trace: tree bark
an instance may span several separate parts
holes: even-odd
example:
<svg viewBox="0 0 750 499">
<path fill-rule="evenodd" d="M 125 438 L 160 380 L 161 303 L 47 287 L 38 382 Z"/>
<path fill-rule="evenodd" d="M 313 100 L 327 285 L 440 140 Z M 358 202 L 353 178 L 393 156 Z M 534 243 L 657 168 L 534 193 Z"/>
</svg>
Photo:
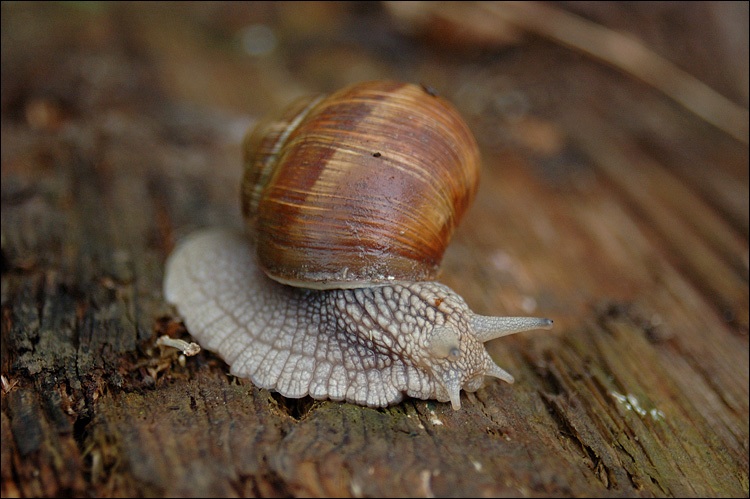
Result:
<svg viewBox="0 0 750 499">
<path fill-rule="evenodd" d="M 343 26 L 347 21 L 389 23 L 381 10 L 317 3 L 296 14 L 268 6 L 193 5 L 180 14 L 164 6 L 122 5 L 85 10 L 83 6 L 2 4 L 2 394 L 0 470 L 2 496 L 428 496 L 748 496 L 748 146 L 687 112 L 658 92 L 551 42 L 535 40 L 490 59 L 456 60 L 463 46 L 435 52 L 417 69 L 396 53 L 379 54 L 376 47 Z M 440 280 L 454 288 L 478 314 L 548 316 L 556 321 L 553 331 L 523 333 L 488 344 L 493 358 L 517 379 L 513 386 L 489 379 L 476 394 L 462 393 L 462 410 L 452 411 L 450 404 L 410 399 L 384 410 L 337 402 L 287 399 L 229 375 L 227 365 L 209 351 L 190 358 L 155 343 L 163 335 L 190 340 L 189 333 L 162 297 L 163 264 L 176 242 L 196 228 L 219 225 L 239 227 L 240 134 L 263 112 L 301 89 L 324 90 L 310 74 L 318 63 L 334 89 L 346 79 L 336 72 L 356 60 L 370 76 L 379 56 L 394 66 L 376 77 L 435 81 L 466 115 L 483 149 L 483 179 L 477 198 L 447 252 Z M 223 45 L 238 26 L 262 15 L 289 42 L 269 58 L 252 63 Z M 302 37 L 293 39 L 294 15 L 322 23 L 317 39 L 333 59 L 322 62 Z M 383 36 L 419 52 L 431 38 L 410 38 L 385 29 Z M 349 53 L 336 44 L 352 40 Z M 229 104 L 244 111 L 221 110 Z"/>
</svg>

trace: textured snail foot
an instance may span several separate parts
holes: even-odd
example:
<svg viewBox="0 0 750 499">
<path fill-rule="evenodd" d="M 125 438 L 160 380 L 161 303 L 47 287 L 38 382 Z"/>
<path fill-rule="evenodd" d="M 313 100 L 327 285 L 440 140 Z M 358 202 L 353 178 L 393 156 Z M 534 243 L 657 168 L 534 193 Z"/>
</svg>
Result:
<svg viewBox="0 0 750 499">
<path fill-rule="evenodd" d="M 176 249 L 167 262 L 164 288 L 165 298 L 176 306 L 192 336 L 205 348 L 215 352 L 227 362 L 233 375 L 249 379 L 258 387 L 277 391 L 285 397 L 297 398 L 309 395 L 317 399 L 347 400 L 364 405 L 383 406 L 399 402 L 404 395 L 389 382 L 390 359 L 372 354 L 329 322 L 324 306 L 326 292 L 305 290 L 282 285 L 271 280 L 257 268 L 252 246 L 242 234 L 218 229 L 210 229 L 192 234 Z"/>
<path fill-rule="evenodd" d="M 271 280 L 256 266 L 253 247 L 241 233 L 215 229 L 202 231 L 188 237 L 167 260 L 164 288 L 165 298 L 176 306 L 191 334 L 203 347 L 218 353 L 229 365 L 232 375 L 250 379 L 258 387 L 277 391 L 283 396 L 297 398 L 307 395 L 320 399 L 344 400 L 367 406 L 386 406 L 400 402 L 405 396 L 451 402 L 455 410 L 460 408 L 460 390 L 476 391 L 486 375 L 510 382 L 514 379 L 492 361 L 483 344 L 491 339 L 518 331 L 552 326 L 548 319 L 487 317 L 473 314 L 460 297 L 444 285 L 432 282 L 404 283 L 360 289 L 310 290 L 283 285 Z"/>
</svg>

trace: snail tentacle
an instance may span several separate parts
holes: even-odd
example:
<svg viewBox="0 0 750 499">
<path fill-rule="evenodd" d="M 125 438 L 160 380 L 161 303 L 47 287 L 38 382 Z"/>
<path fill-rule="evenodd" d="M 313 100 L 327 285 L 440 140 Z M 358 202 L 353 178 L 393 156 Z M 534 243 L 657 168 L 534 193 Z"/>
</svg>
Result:
<svg viewBox="0 0 750 499">
<path fill-rule="evenodd" d="M 520 332 L 537 329 L 550 329 L 553 325 L 553 321 L 547 318 L 525 317 L 498 317 L 478 315 L 474 314 L 471 319 L 472 328 L 478 339 L 484 342 Z"/>
</svg>

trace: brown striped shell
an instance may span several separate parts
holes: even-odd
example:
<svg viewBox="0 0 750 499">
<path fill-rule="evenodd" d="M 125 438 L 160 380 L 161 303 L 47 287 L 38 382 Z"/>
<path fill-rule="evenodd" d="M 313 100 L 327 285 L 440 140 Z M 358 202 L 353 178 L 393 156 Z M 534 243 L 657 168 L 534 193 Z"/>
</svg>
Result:
<svg viewBox="0 0 750 499">
<path fill-rule="evenodd" d="M 352 85 L 329 96 L 318 96 L 297 101 L 279 115 L 258 125 L 244 140 L 245 170 L 242 189 L 242 208 L 250 232 L 255 234 L 259 263 L 269 276 L 280 282 L 308 288 L 354 288 L 395 281 L 419 281 L 435 279 L 444 251 L 457 225 L 474 196 L 478 182 L 480 160 L 477 145 L 469 129 L 452 105 L 421 86 L 388 81 L 375 81 Z"/>
</svg>

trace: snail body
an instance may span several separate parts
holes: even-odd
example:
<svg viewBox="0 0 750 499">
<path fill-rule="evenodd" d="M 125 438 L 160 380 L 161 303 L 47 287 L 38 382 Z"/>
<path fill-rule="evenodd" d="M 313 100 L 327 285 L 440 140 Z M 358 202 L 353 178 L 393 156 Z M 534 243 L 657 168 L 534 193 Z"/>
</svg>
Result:
<svg viewBox="0 0 750 499">
<path fill-rule="evenodd" d="M 494 363 L 482 344 L 492 339 L 524 330 L 551 327 L 549 319 L 481 316 L 471 312 L 464 300 L 449 288 L 433 280 L 451 235 L 474 195 L 478 183 L 479 152 L 470 131 L 449 103 L 420 87 L 392 82 L 370 82 L 351 86 L 327 97 L 320 96 L 294 103 L 280 115 L 261 124 L 246 138 L 242 206 L 248 234 L 210 228 L 187 238 L 168 259 L 164 287 L 166 299 L 176 305 L 190 332 L 205 348 L 218 352 L 236 376 L 250 378 L 258 387 L 275 390 L 287 397 L 309 396 L 385 407 L 407 396 L 452 403 L 454 409 L 460 408 L 460 390 L 477 391 L 487 375 L 513 383 L 513 377 Z"/>
</svg>

